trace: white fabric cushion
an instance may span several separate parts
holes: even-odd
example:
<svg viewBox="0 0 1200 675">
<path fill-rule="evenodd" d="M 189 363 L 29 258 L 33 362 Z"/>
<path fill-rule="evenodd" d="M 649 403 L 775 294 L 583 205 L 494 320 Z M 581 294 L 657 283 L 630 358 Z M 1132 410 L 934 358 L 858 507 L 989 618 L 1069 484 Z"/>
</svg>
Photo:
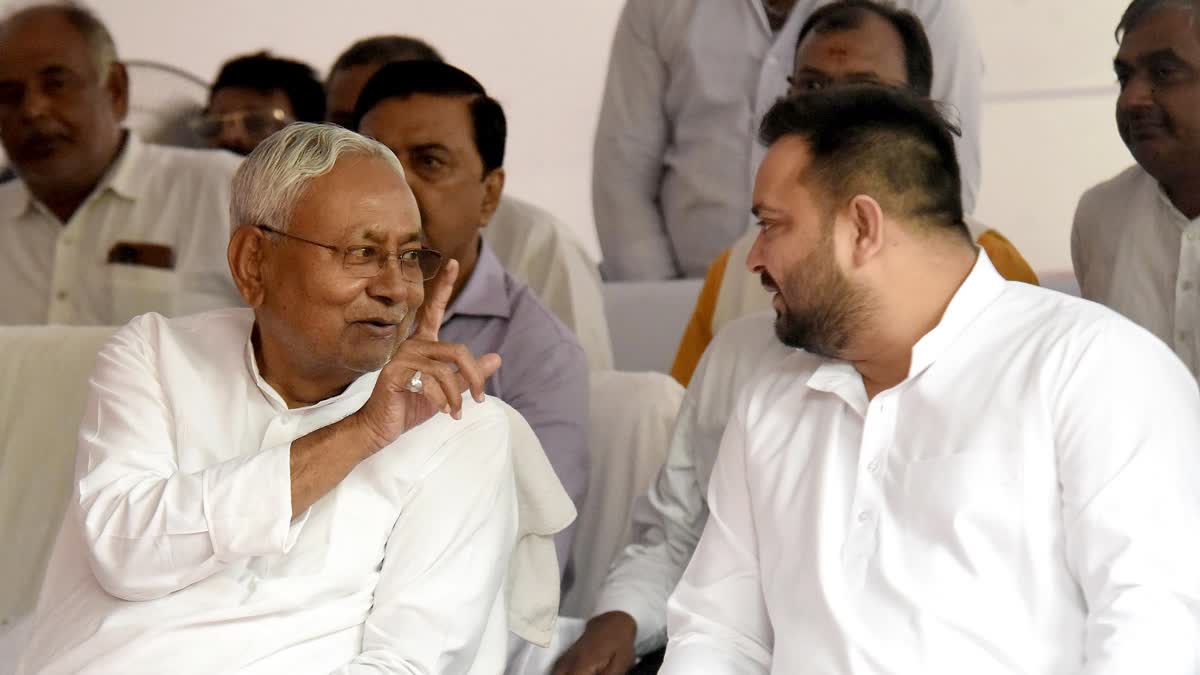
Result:
<svg viewBox="0 0 1200 675">
<path fill-rule="evenodd" d="M 673 379 L 663 374 L 650 372 L 636 373 L 610 371 L 592 373 L 590 384 L 590 426 L 589 443 L 591 462 L 587 494 L 579 517 L 573 549 L 574 571 L 573 583 L 564 596 L 560 612 L 563 616 L 587 618 L 591 613 L 597 592 L 603 583 L 611 563 L 631 539 L 631 510 L 635 499 L 646 492 L 663 464 L 671 431 L 683 399 L 684 389 Z"/>
<path fill-rule="evenodd" d="M 113 331 L 111 328 L 49 327 L 0 327 L 0 541 L 5 542 L 0 548 L 0 619 L 13 623 L 33 611 L 50 551 L 72 487 L 78 428 L 85 401 L 87 380 L 93 368 L 96 352 Z"/>
</svg>

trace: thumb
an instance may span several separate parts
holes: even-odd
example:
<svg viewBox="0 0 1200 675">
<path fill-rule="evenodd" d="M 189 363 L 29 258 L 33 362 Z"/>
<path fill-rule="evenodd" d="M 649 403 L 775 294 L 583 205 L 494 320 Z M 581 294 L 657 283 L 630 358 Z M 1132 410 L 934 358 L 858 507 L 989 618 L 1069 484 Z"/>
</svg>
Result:
<svg viewBox="0 0 1200 675">
<path fill-rule="evenodd" d="M 489 353 L 480 357 L 476 363 L 483 377 L 486 378 L 491 376 L 500 368 L 502 360 L 498 353 Z"/>
</svg>

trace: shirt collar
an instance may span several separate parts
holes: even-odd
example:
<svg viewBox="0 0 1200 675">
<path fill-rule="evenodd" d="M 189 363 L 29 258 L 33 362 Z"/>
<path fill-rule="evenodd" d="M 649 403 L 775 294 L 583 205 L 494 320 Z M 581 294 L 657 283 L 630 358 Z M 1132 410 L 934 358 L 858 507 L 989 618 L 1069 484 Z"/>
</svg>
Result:
<svg viewBox="0 0 1200 675">
<path fill-rule="evenodd" d="M 362 399 L 354 404 L 355 410 L 364 403 L 373 390 L 380 371 L 372 371 L 361 376 L 349 385 L 342 393 L 311 405 L 291 410 L 291 412 L 306 412 L 344 401 L 349 403 Z M 253 322 L 246 340 L 244 352 L 244 363 L 251 378 L 270 405 L 279 413 L 289 412 L 287 404 L 273 387 L 262 378 L 257 362 L 252 338 L 254 327 Z"/>
<path fill-rule="evenodd" d="M 457 315 L 472 316 L 487 316 L 511 319 L 511 307 L 508 299 L 506 273 L 498 258 L 488 245 L 481 240 L 478 258 L 471 275 L 447 310 L 443 323 Z"/>
<path fill-rule="evenodd" d="M 135 134 L 126 130 L 124 144 L 113 163 L 84 203 L 107 190 L 112 190 L 116 195 L 129 200 L 137 200 L 144 192 L 146 183 L 150 176 L 138 169 L 146 152 L 145 146 Z M 13 181 L 15 190 L 19 191 L 19 197 L 4 205 L 7 211 L 4 215 L 7 220 L 15 220 L 25 215 L 34 205 L 36 200 L 26 185 L 19 177 Z"/>
<path fill-rule="evenodd" d="M 995 269 L 986 253 L 981 249 L 971 271 L 952 298 L 938 324 L 914 345 L 907 379 L 914 378 L 935 362 L 940 355 L 947 351 L 972 321 L 1004 291 L 1006 281 Z M 807 383 L 810 388 L 837 394 L 857 408 L 865 409 L 866 395 L 861 376 L 852 365 L 843 361 L 827 360 L 812 374 Z"/>
</svg>

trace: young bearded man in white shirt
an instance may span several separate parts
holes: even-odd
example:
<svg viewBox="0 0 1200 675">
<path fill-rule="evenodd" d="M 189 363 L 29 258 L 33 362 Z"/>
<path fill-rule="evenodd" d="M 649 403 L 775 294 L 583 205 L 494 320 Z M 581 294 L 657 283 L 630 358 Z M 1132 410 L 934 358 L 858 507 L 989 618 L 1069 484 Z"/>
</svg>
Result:
<svg viewBox="0 0 1200 675">
<path fill-rule="evenodd" d="M 476 358 L 462 345 L 438 341 L 438 330 L 459 265 L 426 247 L 417 206 L 398 161 L 386 147 L 338 127 L 297 123 L 267 139 L 246 160 L 234 180 L 229 265 L 249 309 L 229 309 L 170 320 L 153 313 L 136 318 L 100 351 L 80 434 L 76 490 L 55 546 L 21 673 L 317 673 L 418 672 L 497 673 L 505 667 L 508 629 L 504 583 L 519 524 L 507 413 L 483 394 L 485 381 L 501 365 L 495 353 Z M 557 588 L 553 564 L 544 583 Z M 422 283 L 435 279 L 427 303 Z"/>
<path fill-rule="evenodd" d="M 1116 30 L 1121 44 L 1113 63 L 1121 89 L 1116 106 L 1118 132 L 1138 164 L 1085 192 L 1077 207 L 1071 239 L 1073 264 L 1083 297 L 1103 303 L 1165 340 L 1188 366 L 1195 377 L 1200 377 L 1200 2 L 1193 0 L 1134 0 L 1126 10 Z"/>
<path fill-rule="evenodd" d="M 952 134 L 932 105 L 902 90 L 858 84 L 783 100 L 766 115 L 761 134 L 769 149 L 753 193 L 761 233 L 746 262 L 774 295 L 777 336 L 798 351 L 760 371 L 739 395 L 708 485 L 710 515 L 694 556 L 669 602 L 665 673 L 755 674 L 776 673 L 952 673 L 1033 675 L 1197 672 L 1200 619 L 1200 484 L 1200 393 L 1181 362 L 1150 334 L 1102 306 L 1001 278 L 964 226 Z"/>
<path fill-rule="evenodd" d="M 0 324 L 70 324 L 119 325 L 146 311 L 171 315 L 243 304 L 226 266 L 229 185 L 240 159 L 228 153 L 146 145 L 121 126 L 129 106 L 129 82 L 108 30 L 92 14 L 68 2 L 22 9 L 0 23 L 0 138 L 18 177 L 0 186 Z"/>
</svg>

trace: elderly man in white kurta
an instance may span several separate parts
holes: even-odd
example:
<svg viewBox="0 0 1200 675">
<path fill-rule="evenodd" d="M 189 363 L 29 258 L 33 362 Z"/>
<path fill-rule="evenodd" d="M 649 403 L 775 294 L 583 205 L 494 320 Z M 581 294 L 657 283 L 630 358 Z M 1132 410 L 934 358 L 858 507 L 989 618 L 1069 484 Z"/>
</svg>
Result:
<svg viewBox="0 0 1200 675">
<path fill-rule="evenodd" d="M 799 351 L 761 371 L 738 396 L 709 484 L 709 517 L 699 545 L 668 605 L 669 642 L 662 672 L 671 674 L 948 673 L 1044 675 L 1149 672 L 1185 675 L 1200 670 L 1200 538 L 1200 448 L 1200 392 L 1179 360 L 1146 331 L 1099 305 L 1003 279 L 974 244 L 963 222 L 952 136 L 935 108 L 906 92 L 864 84 L 780 101 L 766 117 L 761 135 L 770 148 L 758 175 L 754 201 L 761 232 L 747 262 L 774 296 L 777 336 Z"/>
<path fill-rule="evenodd" d="M 386 147 L 338 127 L 297 123 L 269 138 L 249 156 L 234 180 L 229 260 L 234 278 L 250 309 L 222 310 L 171 320 L 149 313 L 123 327 L 100 353 L 80 434 L 76 490 L 50 564 L 22 673 L 309 673 L 424 672 L 497 673 L 504 667 L 507 645 L 505 578 L 517 534 L 517 498 L 507 416 L 500 404 L 483 396 L 484 381 L 501 365 L 496 354 L 475 357 L 460 345 L 439 342 L 436 335 L 458 264 L 425 247 L 417 207 L 397 159 Z M 421 284 L 432 279 L 434 291 L 426 298 Z"/>
</svg>

